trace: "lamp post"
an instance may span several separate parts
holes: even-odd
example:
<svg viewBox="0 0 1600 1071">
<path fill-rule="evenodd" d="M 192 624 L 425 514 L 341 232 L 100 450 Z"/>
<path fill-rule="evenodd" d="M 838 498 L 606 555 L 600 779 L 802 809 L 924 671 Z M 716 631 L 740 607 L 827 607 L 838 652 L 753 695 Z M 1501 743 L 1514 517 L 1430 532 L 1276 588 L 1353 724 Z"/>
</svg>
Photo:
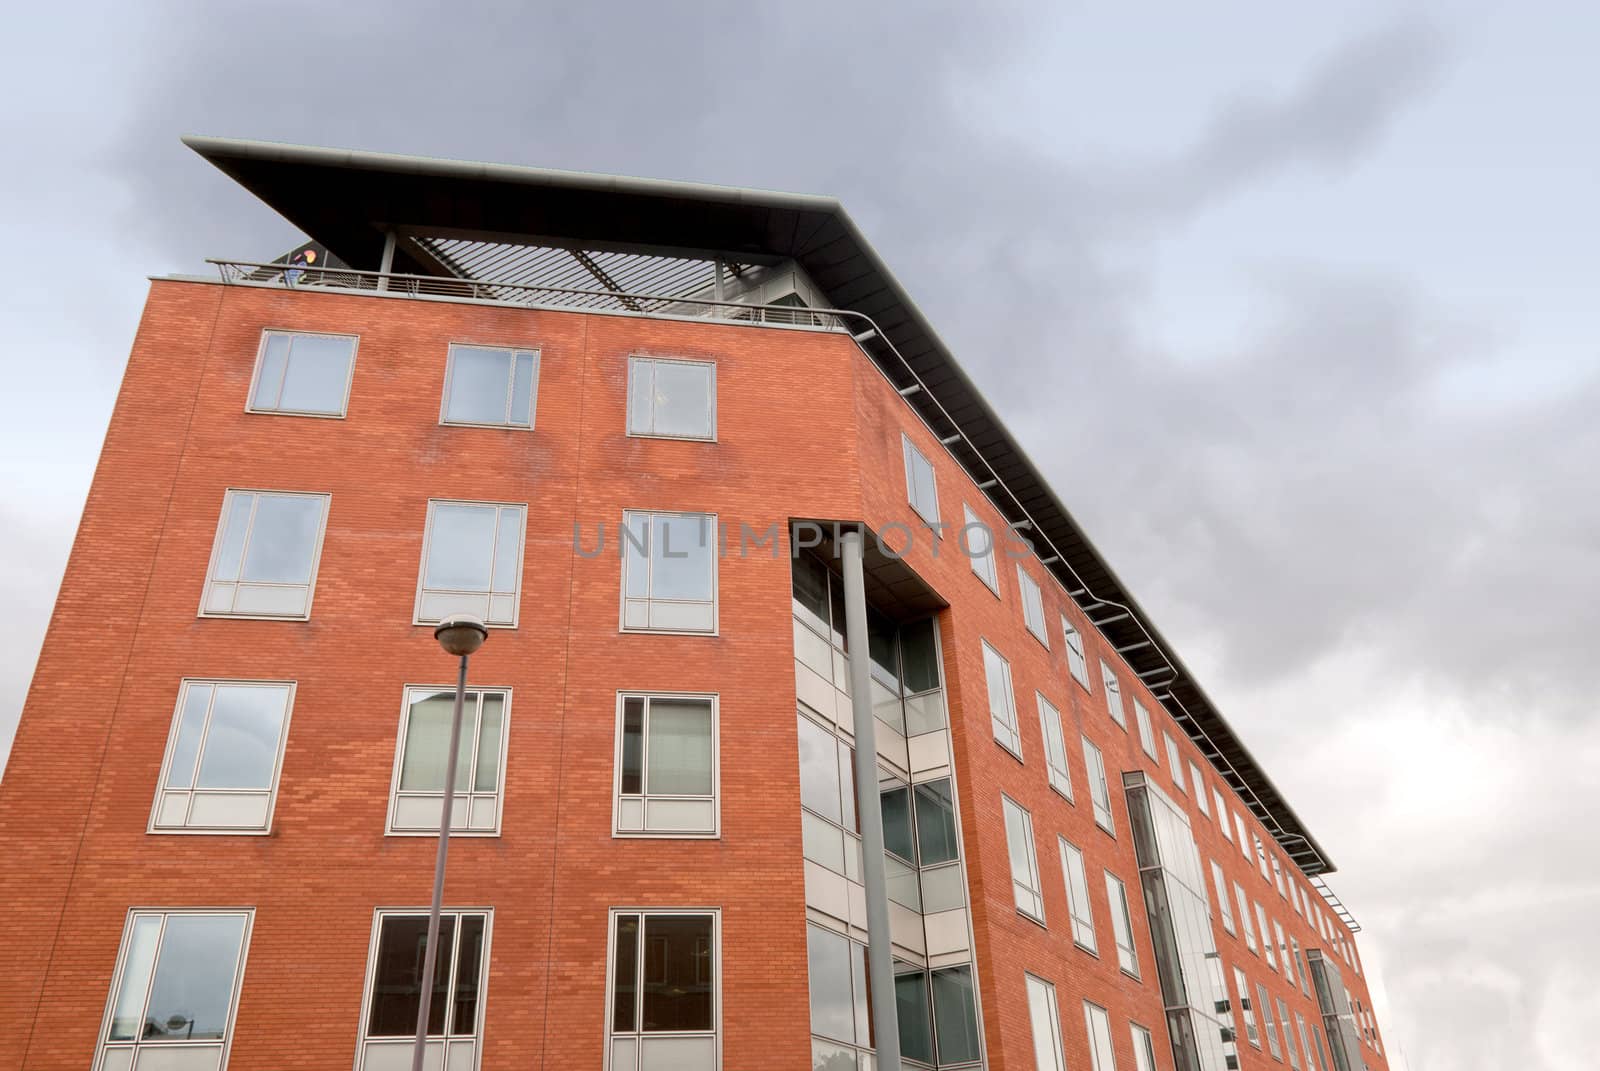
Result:
<svg viewBox="0 0 1600 1071">
<path fill-rule="evenodd" d="M 432 897 L 424 954 L 417 1025 L 411 1071 L 423 1071 L 438 939 L 449 836 L 452 823 L 457 761 L 469 656 L 481 647 L 488 634 L 484 622 L 472 615 L 456 614 L 443 619 L 435 628 L 435 638 L 447 653 L 459 657 L 459 669 L 447 756 L 440 828 Z"/>
</svg>

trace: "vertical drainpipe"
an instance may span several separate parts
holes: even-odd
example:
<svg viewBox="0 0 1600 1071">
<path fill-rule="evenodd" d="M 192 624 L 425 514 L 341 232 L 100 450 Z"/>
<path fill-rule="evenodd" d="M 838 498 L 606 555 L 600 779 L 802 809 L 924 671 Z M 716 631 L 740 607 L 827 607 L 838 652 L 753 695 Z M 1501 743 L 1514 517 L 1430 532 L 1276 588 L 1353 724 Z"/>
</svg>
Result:
<svg viewBox="0 0 1600 1071">
<path fill-rule="evenodd" d="M 388 290 L 389 275 L 392 271 L 396 240 L 395 232 L 391 229 L 385 231 L 384 243 L 379 270 L 381 274 L 376 287 L 380 292 Z"/>
<path fill-rule="evenodd" d="M 860 530 L 843 533 L 840 538 L 853 721 L 856 748 L 855 779 L 861 828 L 868 939 L 867 952 L 878 1071 L 901 1071 L 884 858 L 885 849 L 876 762 L 875 721 L 871 702 L 867 615 L 864 584 L 862 536 Z"/>
</svg>

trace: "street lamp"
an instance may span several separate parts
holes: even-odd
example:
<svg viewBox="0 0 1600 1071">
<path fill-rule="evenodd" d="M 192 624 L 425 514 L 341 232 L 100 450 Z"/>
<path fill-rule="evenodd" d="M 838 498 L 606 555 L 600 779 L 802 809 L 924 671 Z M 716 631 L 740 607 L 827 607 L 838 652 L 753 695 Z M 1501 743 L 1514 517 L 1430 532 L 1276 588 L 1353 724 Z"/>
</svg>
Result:
<svg viewBox="0 0 1600 1071">
<path fill-rule="evenodd" d="M 451 826 L 460 734 L 469 656 L 485 642 L 488 632 L 483 621 L 471 615 L 457 614 L 444 618 L 436 627 L 434 636 L 446 653 L 460 658 L 459 669 L 447 755 L 441 819 L 432 898 L 426 939 L 412 1071 L 422 1071 L 424 1060 L 436 957 L 449 836 Z"/>
</svg>

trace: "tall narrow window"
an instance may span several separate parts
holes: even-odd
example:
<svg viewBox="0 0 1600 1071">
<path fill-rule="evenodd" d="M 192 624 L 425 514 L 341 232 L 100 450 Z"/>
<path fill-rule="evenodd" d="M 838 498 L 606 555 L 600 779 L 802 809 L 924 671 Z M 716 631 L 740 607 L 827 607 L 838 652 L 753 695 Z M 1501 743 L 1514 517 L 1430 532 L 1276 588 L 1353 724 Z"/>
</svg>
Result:
<svg viewBox="0 0 1600 1071">
<path fill-rule="evenodd" d="M 1273 855 L 1271 858 L 1271 864 L 1274 881 L 1281 898 L 1287 898 L 1287 891 L 1284 879 L 1283 867 L 1277 856 Z"/>
<path fill-rule="evenodd" d="M 1149 711 L 1139 700 L 1135 699 L 1133 705 L 1141 748 L 1154 760 L 1157 756 L 1156 745 Z"/>
<path fill-rule="evenodd" d="M 1175 786 L 1180 792 L 1187 792 L 1182 764 L 1176 743 L 1169 733 L 1163 732 L 1163 738 L 1168 759 L 1169 770 Z"/>
<path fill-rule="evenodd" d="M 1008 797 L 1002 796 L 1005 825 L 1017 910 L 1042 924 L 1045 920 L 1039 871 L 1034 843 L 1031 814 Z"/>
<path fill-rule="evenodd" d="M 1028 629 L 1046 648 L 1050 647 L 1041 590 L 1019 561 L 1017 565 L 1018 582 L 1025 624 Z"/>
<path fill-rule="evenodd" d="M 718 830 L 717 781 L 717 703 L 712 695 L 624 695 L 619 697 L 616 764 L 617 799 L 614 832 L 625 835 L 713 836 Z"/>
<path fill-rule="evenodd" d="M 1248 1040 L 1251 1045 L 1259 1049 L 1261 1044 L 1256 1020 L 1254 1016 L 1250 985 L 1242 970 L 1235 966 L 1233 969 L 1236 986 L 1239 996 L 1239 1005 Z"/>
<path fill-rule="evenodd" d="M 717 911 L 651 911 L 613 910 L 610 979 L 610 1042 L 607 1067 L 612 1069 L 666 1067 L 688 1071 L 712 1071 L 719 1066 L 719 989 L 720 939 Z"/>
<path fill-rule="evenodd" d="M 1057 836 L 1074 942 L 1091 953 L 1098 951 L 1083 854 L 1081 850 L 1062 837 Z"/>
<path fill-rule="evenodd" d="M 1256 992 L 1262 1017 L 1262 1023 L 1271 1055 L 1276 1059 L 1282 1059 L 1280 1044 L 1273 1016 L 1272 1001 L 1265 987 L 1257 982 Z"/>
<path fill-rule="evenodd" d="M 151 820 L 151 831 L 230 832 L 265 832 L 269 826 L 282 760 L 283 747 L 294 691 L 293 682 L 183 681 L 173 720 Z"/>
<path fill-rule="evenodd" d="M 226 1064 L 253 912 L 145 911 L 131 911 L 126 921 L 95 1067 L 125 1069 L 139 1065 L 217 1070 Z"/>
<path fill-rule="evenodd" d="M 1211 789 L 1213 802 L 1215 806 L 1216 819 L 1218 827 L 1226 840 L 1233 841 L 1233 833 L 1229 823 L 1229 813 L 1225 799 L 1220 789 L 1213 785 Z"/>
<path fill-rule="evenodd" d="M 1269 967 L 1274 970 L 1278 970 L 1269 923 L 1263 907 L 1259 902 L 1253 902 L 1255 914 L 1259 929 L 1263 953 Z"/>
<path fill-rule="evenodd" d="M 1020 759 L 1022 753 L 1010 666 L 1006 659 L 984 640 L 983 652 L 988 699 L 994 739 Z"/>
<path fill-rule="evenodd" d="M 404 1065 L 411 1055 L 424 985 L 431 987 L 427 1031 L 428 1066 L 438 1067 L 447 1060 L 452 1067 L 475 1068 L 480 1057 L 491 916 L 487 911 L 446 910 L 441 914 L 438 951 L 432 979 L 423 980 L 422 971 L 429 918 L 426 912 L 379 911 L 375 919 L 357 1068 L 385 1069 Z"/>
<path fill-rule="evenodd" d="M 978 1036 L 974 985 L 971 967 L 967 964 L 930 971 L 938 1061 L 940 1065 L 960 1064 L 979 1061 L 982 1057 Z"/>
<path fill-rule="evenodd" d="M 1115 1071 L 1115 1059 L 1109 1019 L 1106 1009 L 1085 1000 L 1084 1007 L 1092 1071 Z"/>
<path fill-rule="evenodd" d="M 229 490 L 226 495 L 209 565 L 201 615 L 308 619 L 330 497 L 324 494 Z"/>
<path fill-rule="evenodd" d="M 1061 619 L 1070 675 L 1085 689 L 1092 691 L 1086 660 L 1082 636 L 1070 623 L 1064 614 Z"/>
<path fill-rule="evenodd" d="M 449 738 L 454 706 L 454 689 L 443 687 L 408 687 L 400 724 L 389 816 L 389 833 L 437 834 L 441 817 Z M 465 693 L 455 779 L 451 826 L 453 832 L 492 835 L 499 833 L 509 714 L 510 693 L 503 690 L 473 690 Z"/>
<path fill-rule="evenodd" d="M 1247 949 L 1253 953 L 1258 953 L 1257 941 L 1248 901 L 1242 887 L 1237 881 L 1233 886 L 1238 910 L 1240 926 L 1242 926 Z"/>
<path fill-rule="evenodd" d="M 1203 815 L 1210 817 L 1211 812 L 1205 783 L 1198 765 L 1191 760 L 1187 764 L 1195 802 Z"/>
<path fill-rule="evenodd" d="M 1107 663 L 1101 661 L 1102 675 L 1108 713 L 1119 726 L 1126 729 L 1126 719 L 1120 685 L 1115 673 Z"/>
<path fill-rule="evenodd" d="M 1269 882 L 1271 881 L 1270 873 L 1268 867 L 1268 857 L 1263 843 L 1259 835 L 1251 833 L 1258 868 L 1263 879 Z"/>
<path fill-rule="evenodd" d="M 858 1050 L 870 1050 L 873 1045 L 871 1015 L 866 980 L 865 947 L 834 931 L 815 924 L 807 924 L 807 940 L 811 1030 L 814 1050 L 830 1056 L 842 1056 L 854 1071 Z"/>
<path fill-rule="evenodd" d="M 429 500 L 414 623 L 431 625 L 455 613 L 473 614 L 492 626 L 515 627 L 518 619 L 526 506 L 521 505 Z"/>
<path fill-rule="evenodd" d="M 251 386 L 248 408 L 250 412 L 333 417 L 345 417 L 357 343 L 357 336 L 278 331 L 264 331 Z"/>
<path fill-rule="evenodd" d="M 535 350 L 452 344 L 449 349 L 441 417 L 442 423 L 530 429 L 534 427 L 540 354 Z"/>
<path fill-rule="evenodd" d="M 1308 1070 L 1313 1066 L 1313 1060 L 1317 1061 L 1316 1066 L 1321 1069 L 1321 1057 L 1312 1046 L 1312 1042 L 1307 1030 L 1305 1019 L 1300 1012 L 1296 1010 L 1294 1017 L 1301 1046 L 1305 1054 L 1305 1063 Z"/>
<path fill-rule="evenodd" d="M 1236 929 L 1230 904 L 1228 890 L 1223 870 L 1216 861 L 1212 860 L 1210 864 L 1220 917 L 1225 931 L 1231 935 L 1236 934 Z"/>
<path fill-rule="evenodd" d="M 1235 828 L 1237 833 L 1237 841 L 1242 857 L 1247 861 L 1251 861 L 1251 857 L 1248 838 L 1245 824 L 1241 815 L 1235 811 L 1233 816 Z"/>
<path fill-rule="evenodd" d="M 1307 997 L 1311 996 L 1310 976 L 1297 938 L 1290 936 L 1291 950 L 1298 972 L 1300 988 Z"/>
<path fill-rule="evenodd" d="M 963 508 L 965 522 L 960 541 L 961 548 L 967 555 L 972 570 L 995 594 L 999 594 L 997 565 L 996 564 L 993 531 L 979 519 L 972 509 L 964 504 Z"/>
<path fill-rule="evenodd" d="M 1103 758 L 1100 749 L 1085 736 L 1082 741 L 1093 808 L 1096 823 L 1108 832 L 1115 833 L 1115 826 L 1108 783 L 1106 777 Z"/>
<path fill-rule="evenodd" d="M 716 364 L 707 362 L 631 357 L 629 361 L 628 433 L 633 436 L 709 440 L 716 439 Z"/>
<path fill-rule="evenodd" d="M 1045 744 L 1049 781 L 1051 786 L 1070 801 L 1073 797 L 1071 781 L 1066 757 L 1063 728 L 1059 711 L 1040 693 L 1036 693 L 1036 700 L 1039 712 L 1042 736 Z"/>
<path fill-rule="evenodd" d="M 1135 977 L 1139 977 L 1139 967 L 1125 885 L 1119 878 L 1108 870 L 1104 874 L 1113 925 L 1113 931 L 1117 947 L 1119 968 Z"/>
<path fill-rule="evenodd" d="M 1292 986 L 1297 984 L 1293 961 L 1283 928 L 1277 921 L 1273 919 L 1272 926 L 1276 941 L 1277 951 L 1283 965 L 1283 971 Z"/>
<path fill-rule="evenodd" d="M 1025 978 L 1034 1049 L 1036 1071 L 1067 1071 L 1063 1050 L 1057 1002 L 1054 985 L 1027 974 Z"/>
<path fill-rule="evenodd" d="M 1289 1011 L 1285 1002 L 1280 998 L 1277 999 L 1278 1021 L 1281 1025 L 1284 1045 L 1287 1051 L 1287 1055 L 1290 1066 L 1297 1071 L 1301 1068 L 1294 1032 L 1291 1026 Z"/>
<path fill-rule="evenodd" d="M 1135 1071 L 1157 1071 L 1155 1052 L 1152 1034 L 1148 1029 L 1137 1024 L 1130 1024 L 1135 1064 Z"/>
<path fill-rule="evenodd" d="M 634 512 L 624 513 L 622 628 L 627 631 L 656 631 L 713 634 L 717 628 L 717 519 L 711 514 Z"/>
<path fill-rule="evenodd" d="M 932 465 L 907 436 L 902 435 L 908 499 L 910 505 L 927 523 L 936 524 L 939 520 L 936 480 Z"/>
</svg>

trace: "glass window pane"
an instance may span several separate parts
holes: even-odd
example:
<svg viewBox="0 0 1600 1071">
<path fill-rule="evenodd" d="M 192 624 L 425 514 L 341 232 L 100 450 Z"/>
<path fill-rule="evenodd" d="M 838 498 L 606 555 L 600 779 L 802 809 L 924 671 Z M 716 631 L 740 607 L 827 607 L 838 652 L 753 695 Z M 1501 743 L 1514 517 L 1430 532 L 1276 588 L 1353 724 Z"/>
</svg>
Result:
<svg viewBox="0 0 1600 1071">
<path fill-rule="evenodd" d="M 829 611 L 828 604 L 828 570 L 816 558 L 808 554 L 799 554 L 793 558 L 792 575 L 792 594 L 797 607 L 808 612 L 804 617 L 824 635 L 828 632 Z"/>
<path fill-rule="evenodd" d="M 287 370 L 277 408 L 301 412 L 340 413 L 343 408 L 355 339 L 313 335 L 295 335 L 292 340 Z"/>
<path fill-rule="evenodd" d="M 932 618 L 902 626 L 899 633 L 902 668 L 906 693 L 915 694 L 939 688 L 941 683 L 933 621 Z"/>
<path fill-rule="evenodd" d="M 798 719 L 802 803 L 816 813 L 836 823 L 841 822 L 839 770 L 834 736 L 801 714 Z"/>
<path fill-rule="evenodd" d="M 622 794 L 633 795 L 642 794 L 644 700 L 636 696 L 624 699 L 621 788 Z"/>
<path fill-rule="evenodd" d="M 408 716 L 400 783 L 401 790 L 443 792 L 450 725 L 453 714 L 454 693 L 442 692 L 413 692 Z"/>
<path fill-rule="evenodd" d="M 483 697 L 481 725 L 477 747 L 477 764 L 473 786 L 476 791 L 494 791 L 498 789 L 504 698 L 501 694 L 488 694 Z"/>
<path fill-rule="evenodd" d="M 530 426 L 534 423 L 532 409 L 533 389 L 537 374 L 537 359 L 532 353 L 520 352 L 515 359 L 510 417 L 510 422 L 517 425 Z"/>
<path fill-rule="evenodd" d="M 648 1032 L 679 1031 L 710 1031 L 714 1023 L 712 921 L 711 916 L 677 916 L 656 915 L 645 917 L 644 944 L 645 959 L 642 1030 Z"/>
<path fill-rule="evenodd" d="M 135 920 L 130 934 L 118 993 L 113 1009 L 112 1023 L 109 1036 L 111 1040 L 134 1040 L 142 1034 L 141 1019 L 150 984 L 161 920 L 155 916 L 139 916 Z"/>
<path fill-rule="evenodd" d="M 912 831 L 910 792 L 908 786 L 896 784 L 886 789 L 880 787 L 880 800 L 883 825 L 884 843 L 886 850 L 909 862 L 915 860 L 915 849 Z"/>
<path fill-rule="evenodd" d="M 428 917 L 420 916 L 386 916 L 382 919 L 372 987 L 372 1003 L 367 1033 L 369 1037 L 410 1037 L 415 1035 L 421 990 L 420 983 L 425 952 Z M 439 953 L 436 957 L 433 994 L 430 998 L 429 1035 L 442 1035 L 444 1027 L 455 916 L 441 916 L 439 934 Z"/>
<path fill-rule="evenodd" d="M 977 1027 L 971 967 L 960 966 L 932 972 L 933 1005 L 938 1046 L 937 1060 L 942 1064 L 976 1061 L 981 1058 Z"/>
<path fill-rule="evenodd" d="M 711 402 L 711 367 L 707 365 L 659 361 L 655 366 L 653 402 L 654 406 L 654 433 L 660 435 L 710 437 L 712 433 L 710 412 Z"/>
<path fill-rule="evenodd" d="M 865 946 L 850 941 L 851 978 L 854 994 L 856 1044 L 866 1047 L 875 1046 L 871 1009 Z"/>
<path fill-rule="evenodd" d="M 290 336 L 280 333 L 269 333 L 265 339 L 255 386 L 250 404 L 253 409 L 277 409 L 288 356 Z"/>
<path fill-rule="evenodd" d="M 933 1063 L 933 1050 L 926 976 L 922 971 L 896 974 L 895 983 L 896 1008 L 902 1056 L 926 1063 Z"/>
<path fill-rule="evenodd" d="M 496 507 L 455 503 L 435 503 L 429 536 L 429 547 L 423 586 L 430 589 L 484 592 L 489 591 L 497 512 Z"/>
<path fill-rule="evenodd" d="M 811 1032 L 850 1043 L 855 1039 L 851 982 L 850 942 L 843 936 L 815 925 L 807 925 L 807 941 L 811 1020 Z"/>
<path fill-rule="evenodd" d="M 650 434 L 653 430 L 653 386 L 654 362 L 641 359 L 631 359 L 629 365 L 629 398 L 628 411 L 630 432 L 638 434 Z"/>
<path fill-rule="evenodd" d="M 624 558 L 625 583 L 625 594 L 631 598 L 643 598 L 649 596 L 650 572 L 649 561 L 650 549 L 653 545 L 651 515 L 645 514 L 625 514 L 623 530 L 620 534 Z"/>
<path fill-rule="evenodd" d="M 257 495 L 257 505 L 241 577 L 243 581 L 304 584 L 310 581 L 317 533 L 325 500 L 318 496 Z"/>
<path fill-rule="evenodd" d="M 506 422 L 509 379 L 509 353 L 503 350 L 464 346 L 452 346 L 449 353 L 450 373 L 445 420 L 472 423 L 501 424 Z"/>
<path fill-rule="evenodd" d="M 959 853 L 959 842 L 955 823 L 949 779 L 940 779 L 916 785 L 914 793 L 920 865 L 924 867 L 955 860 Z"/>
<path fill-rule="evenodd" d="M 287 695 L 286 687 L 218 685 L 196 785 L 201 788 L 270 789 L 276 763 Z"/>
<path fill-rule="evenodd" d="M 499 512 L 497 538 L 494 550 L 493 591 L 510 594 L 518 589 L 517 576 L 520 561 L 520 548 L 522 533 L 522 510 L 514 508 L 501 508 Z"/>
<path fill-rule="evenodd" d="M 240 916 L 170 915 L 162 939 L 143 1028 L 143 1039 L 164 1038 L 175 1040 L 222 1039 L 226 1029 L 245 919 Z"/>
<path fill-rule="evenodd" d="M 637 1007 L 638 932 L 639 920 L 638 915 L 618 915 L 616 922 L 616 936 L 613 966 L 613 997 L 612 1028 L 614 1032 L 634 1032 Z"/>
<path fill-rule="evenodd" d="M 857 799 L 855 778 L 854 751 L 842 741 L 838 741 L 839 764 L 838 773 L 841 790 L 843 811 L 842 824 L 846 829 L 859 832 L 859 823 L 856 808 Z"/>
<path fill-rule="evenodd" d="M 711 573 L 715 536 L 707 515 L 654 515 L 651 530 L 652 539 L 650 549 L 653 567 L 650 594 L 652 598 L 709 600 L 711 596 Z"/>
<path fill-rule="evenodd" d="M 185 691 L 182 714 L 178 723 L 166 787 L 171 788 L 190 788 L 192 784 L 207 709 L 210 703 L 214 685 L 190 684 Z"/>
<path fill-rule="evenodd" d="M 249 530 L 249 519 L 256 496 L 246 492 L 231 492 L 228 498 L 222 538 L 218 551 L 213 580 L 232 581 L 238 579 L 246 537 Z"/>
<path fill-rule="evenodd" d="M 463 915 L 461 919 L 461 933 L 456 955 L 456 989 L 450 1031 L 454 1036 L 470 1036 L 476 1033 L 477 1005 L 485 924 L 483 915 Z"/>
<path fill-rule="evenodd" d="M 646 767 L 647 795 L 712 795 L 712 713 L 710 700 L 665 699 L 657 698 L 649 702 L 649 737 Z"/>
</svg>

